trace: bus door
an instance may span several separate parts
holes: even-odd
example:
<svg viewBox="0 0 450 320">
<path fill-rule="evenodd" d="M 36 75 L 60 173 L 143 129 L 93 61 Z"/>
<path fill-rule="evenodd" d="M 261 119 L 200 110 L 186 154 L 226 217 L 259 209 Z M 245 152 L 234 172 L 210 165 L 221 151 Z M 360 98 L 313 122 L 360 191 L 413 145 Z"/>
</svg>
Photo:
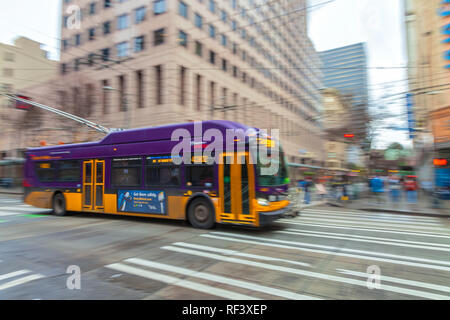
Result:
<svg viewBox="0 0 450 320">
<path fill-rule="evenodd" d="M 252 224 L 256 223 L 256 213 L 254 209 L 252 200 L 255 196 L 255 181 L 253 165 L 249 163 L 249 153 L 226 153 L 222 155 L 222 162 L 219 166 L 219 184 L 221 220 L 224 222 L 244 222 L 247 224 Z M 240 162 L 237 162 L 239 156 Z"/>
<path fill-rule="evenodd" d="M 89 161 L 83 161 L 83 210 L 88 211 L 95 211 L 104 212 L 104 192 L 105 160 L 89 160 Z"/>
</svg>

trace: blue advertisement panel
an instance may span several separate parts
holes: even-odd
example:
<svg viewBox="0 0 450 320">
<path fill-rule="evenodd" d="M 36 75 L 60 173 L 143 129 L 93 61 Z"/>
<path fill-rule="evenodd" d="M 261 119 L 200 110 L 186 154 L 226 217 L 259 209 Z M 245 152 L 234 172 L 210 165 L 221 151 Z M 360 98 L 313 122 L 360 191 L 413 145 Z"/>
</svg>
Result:
<svg viewBox="0 0 450 320">
<path fill-rule="evenodd" d="M 118 202 L 117 204 L 118 212 L 132 212 L 137 213 L 160 214 L 166 214 L 167 209 L 165 192 L 161 191 L 133 190 L 118 190 Z"/>
</svg>

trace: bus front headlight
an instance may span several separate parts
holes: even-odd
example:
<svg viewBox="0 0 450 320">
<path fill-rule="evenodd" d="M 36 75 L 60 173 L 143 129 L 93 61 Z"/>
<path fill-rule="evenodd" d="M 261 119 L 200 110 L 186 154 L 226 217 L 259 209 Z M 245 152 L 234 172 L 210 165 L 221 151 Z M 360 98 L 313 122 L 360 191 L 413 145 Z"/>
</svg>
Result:
<svg viewBox="0 0 450 320">
<path fill-rule="evenodd" d="M 262 206 L 269 206 L 269 201 L 266 199 L 260 198 L 258 199 L 257 200 L 258 204 Z"/>
</svg>

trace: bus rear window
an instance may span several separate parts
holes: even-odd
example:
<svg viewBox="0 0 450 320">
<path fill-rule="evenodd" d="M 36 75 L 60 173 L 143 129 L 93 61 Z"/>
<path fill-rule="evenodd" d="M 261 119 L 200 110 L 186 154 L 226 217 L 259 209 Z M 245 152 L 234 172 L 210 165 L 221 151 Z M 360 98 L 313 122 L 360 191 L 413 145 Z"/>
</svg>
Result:
<svg viewBox="0 0 450 320">
<path fill-rule="evenodd" d="M 51 182 L 55 180 L 55 173 L 54 162 L 39 162 L 35 164 L 35 169 L 37 177 L 40 182 Z"/>
</svg>

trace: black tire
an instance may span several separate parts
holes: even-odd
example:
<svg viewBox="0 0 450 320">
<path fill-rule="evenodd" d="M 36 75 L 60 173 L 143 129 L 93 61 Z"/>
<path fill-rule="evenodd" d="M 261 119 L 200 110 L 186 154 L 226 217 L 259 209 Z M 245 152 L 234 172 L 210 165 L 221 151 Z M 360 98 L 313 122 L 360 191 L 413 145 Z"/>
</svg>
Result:
<svg viewBox="0 0 450 320">
<path fill-rule="evenodd" d="M 215 224 L 215 220 L 214 211 L 210 203 L 207 199 L 201 198 L 195 198 L 190 204 L 188 210 L 188 219 L 192 226 L 196 228 L 205 229 L 211 229 Z"/>
<path fill-rule="evenodd" d="M 65 216 L 67 215 L 66 206 L 66 201 L 64 195 L 61 193 L 57 193 L 53 198 L 53 211 L 54 215 L 61 216 Z"/>
</svg>

